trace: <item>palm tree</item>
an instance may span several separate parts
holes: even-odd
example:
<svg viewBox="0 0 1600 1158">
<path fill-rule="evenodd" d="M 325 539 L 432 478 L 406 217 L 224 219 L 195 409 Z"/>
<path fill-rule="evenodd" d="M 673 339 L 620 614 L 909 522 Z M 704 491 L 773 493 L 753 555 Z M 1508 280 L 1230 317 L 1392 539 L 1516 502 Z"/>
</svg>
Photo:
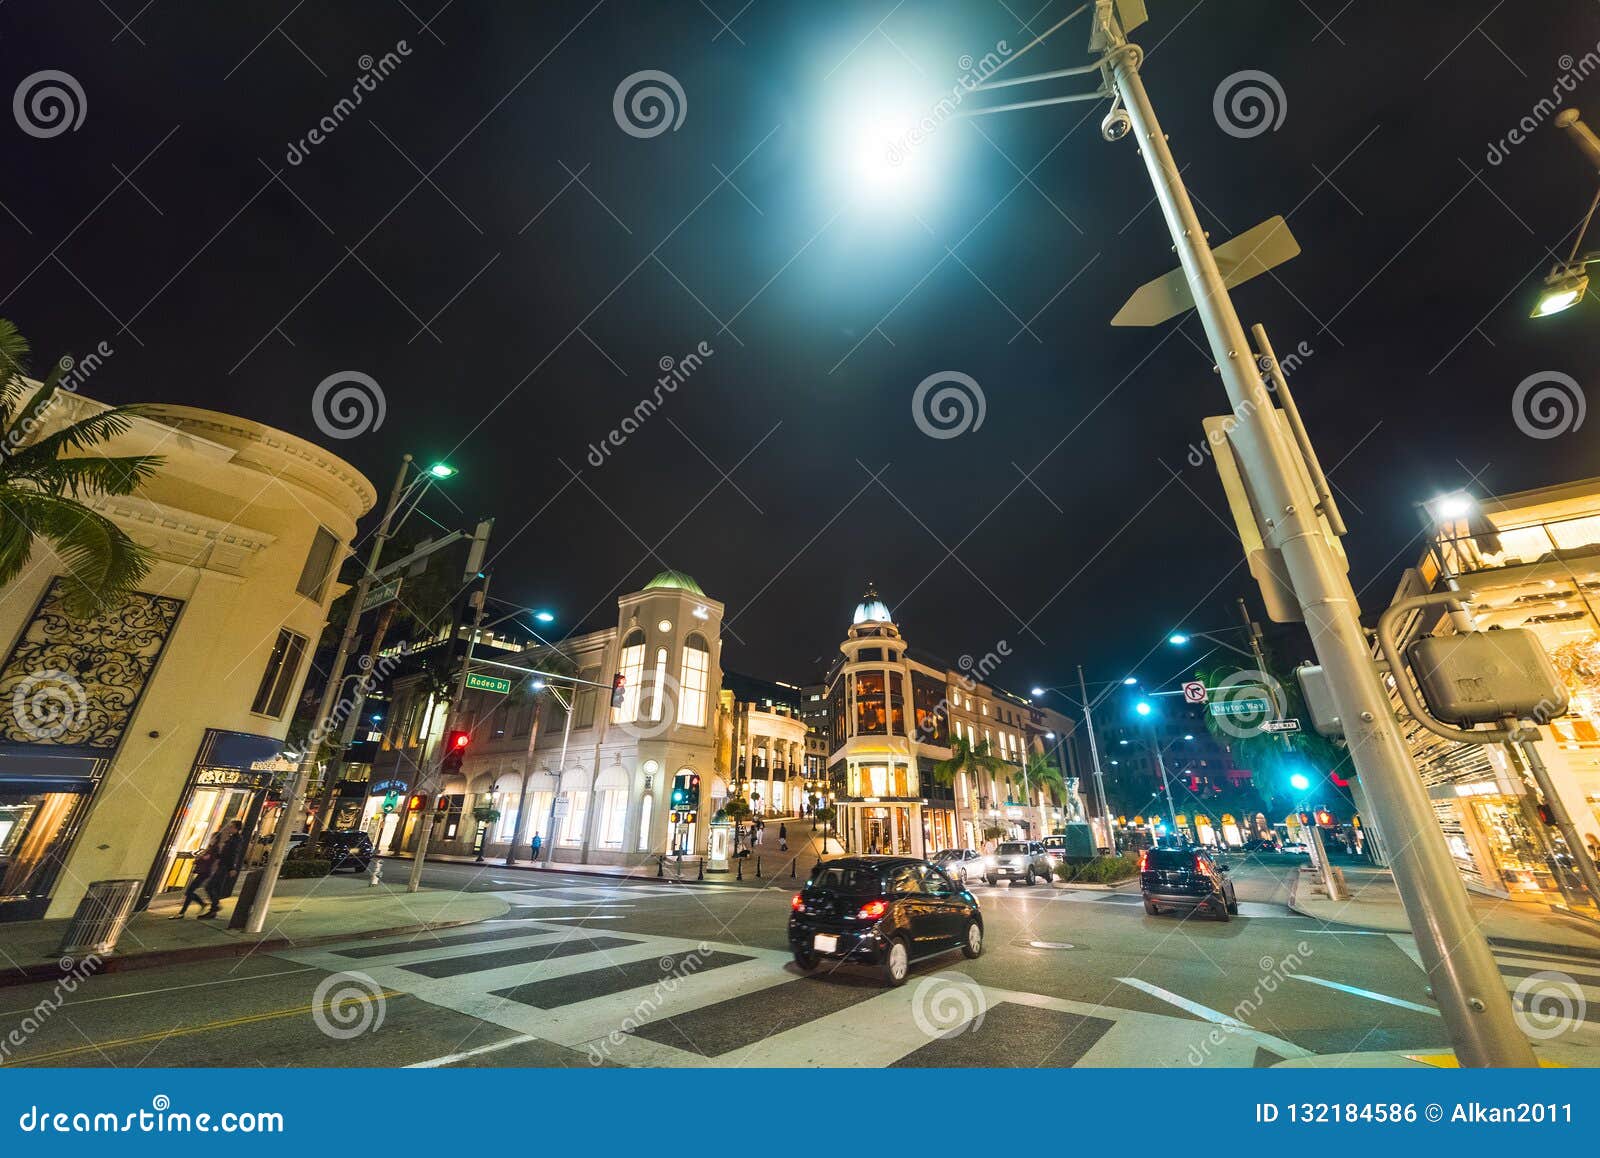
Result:
<svg viewBox="0 0 1600 1158">
<path fill-rule="evenodd" d="M 936 762 L 933 767 L 933 777 L 936 784 L 954 789 L 959 776 L 964 773 L 970 776 L 976 788 L 980 773 L 987 772 L 991 777 L 1000 773 L 1006 766 L 1003 760 L 991 754 L 988 741 L 982 741 L 974 746 L 964 737 L 958 735 L 951 740 L 952 757 L 947 760 Z M 956 821 L 957 837 L 963 831 L 960 814 L 960 793 L 956 792 Z"/>
<path fill-rule="evenodd" d="M 61 380 L 71 363 L 63 358 L 37 388 L 24 376 L 30 345 L 9 320 L 0 319 L 0 512 L 0 588 L 16 579 L 28 564 L 37 540 L 47 540 L 64 563 L 63 606 L 73 616 L 88 617 L 118 602 L 143 578 L 150 566 L 149 554 L 109 519 L 89 508 L 84 501 L 97 495 L 129 495 L 151 477 L 164 460 L 153 455 L 111 456 L 84 453 L 129 430 L 137 408 L 116 406 L 37 437 L 62 391 Z"/>
<path fill-rule="evenodd" d="M 1051 790 L 1051 794 L 1065 804 L 1066 787 L 1059 763 L 1043 752 L 1030 752 L 1027 759 L 1024 774 L 1024 782 L 1032 792 L 1039 792 L 1046 789 Z M 1044 823 L 1043 810 L 1041 806 L 1041 828 L 1047 832 L 1049 827 Z"/>
</svg>

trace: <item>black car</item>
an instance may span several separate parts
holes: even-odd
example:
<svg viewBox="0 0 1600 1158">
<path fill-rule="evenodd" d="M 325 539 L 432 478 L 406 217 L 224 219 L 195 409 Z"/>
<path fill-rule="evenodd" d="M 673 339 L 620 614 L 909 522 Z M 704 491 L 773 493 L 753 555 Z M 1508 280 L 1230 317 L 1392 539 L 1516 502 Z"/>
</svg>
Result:
<svg viewBox="0 0 1600 1158">
<path fill-rule="evenodd" d="M 930 858 L 931 862 L 940 867 L 958 883 L 964 886 L 969 883 L 969 877 L 982 877 L 984 869 L 982 855 L 974 849 L 941 849 Z"/>
<path fill-rule="evenodd" d="M 1228 866 L 1215 861 L 1202 850 L 1155 848 L 1140 853 L 1140 882 L 1145 911 L 1154 916 L 1164 908 L 1195 910 L 1206 909 L 1223 921 L 1239 911 L 1234 883 L 1227 878 Z"/>
<path fill-rule="evenodd" d="M 897 987 L 905 982 L 912 959 L 958 947 L 967 958 L 977 958 L 983 950 L 983 919 L 976 899 L 936 865 L 914 858 L 883 856 L 841 858 L 818 866 L 792 902 L 788 933 L 794 960 L 802 970 L 811 971 L 824 960 L 876 966 L 886 984 Z"/>
<path fill-rule="evenodd" d="M 332 870 L 336 871 L 342 868 L 351 868 L 358 872 L 364 871 L 369 867 L 374 854 L 374 846 L 370 837 L 365 831 L 331 831 L 323 834 L 318 843 L 324 856 L 332 862 Z"/>
</svg>

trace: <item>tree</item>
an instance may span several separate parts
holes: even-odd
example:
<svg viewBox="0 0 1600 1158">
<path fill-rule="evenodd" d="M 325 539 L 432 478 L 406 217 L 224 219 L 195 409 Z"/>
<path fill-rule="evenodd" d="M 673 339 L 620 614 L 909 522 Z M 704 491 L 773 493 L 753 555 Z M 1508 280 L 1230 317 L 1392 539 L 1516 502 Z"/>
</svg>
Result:
<svg viewBox="0 0 1600 1158">
<path fill-rule="evenodd" d="M 752 813 L 752 809 L 748 801 L 742 795 L 734 794 L 725 799 L 720 812 L 734 825 L 734 849 L 738 850 L 742 822 L 750 817 Z"/>
<path fill-rule="evenodd" d="M 1065 781 L 1058 762 L 1042 752 L 1030 752 L 1025 767 L 1024 781 L 1033 792 L 1037 792 L 1048 789 L 1053 797 L 1064 806 L 1067 805 Z M 1069 815 L 1076 810 L 1068 808 Z M 1048 827 L 1042 823 L 1042 827 L 1048 832 Z"/>
<path fill-rule="evenodd" d="M 99 495 L 130 495 L 151 478 L 165 460 L 155 455 L 108 456 L 95 449 L 131 428 L 137 407 L 114 407 L 39 435 L 64 391 L 61 378 L 73 363 L 62 358 L 36 389 L 24 375 L 30 345 L 10 321 L 0 318 L 0 512 L 0 588 L 16 579 L 25 568 L 39 539 L 47 540 L 64 563 L 63 605 L 70 614 L 86 618 L 117 604 L 149 571 L 150 555 L 109 519 L 90 508 L 85 501 Z"/>
<path fill-rule="evenodd" d="M 815 835 L 817 823 L 823 824 L 822 848 L 825 854 L 828 838 L 836 836 L 833 827 L 837 814 L 837 808 L 831 804 L 813 809 L 813 834 Z"/>
<path fill-rule="evenodd" d="M 958 735 L 951 740 L 952 755 L 949 759 L 935 763 L 933 767 L 933 778 L 936 784 L 954 789 L 959 776 L 964 773 L 971 777 L 975 789 L 978 784 L 978 774 L 986 772 L 992 777 L 1000 774 L 1007 767 L 1003 760 L 991 754 L 988 741 L 981 741 L 975 747 L 964 737 Z M 961 823 L 960 793 L 955 791 L 956 803 L 956 826 L 958 834 L 964 830 Z"/>
</svg>

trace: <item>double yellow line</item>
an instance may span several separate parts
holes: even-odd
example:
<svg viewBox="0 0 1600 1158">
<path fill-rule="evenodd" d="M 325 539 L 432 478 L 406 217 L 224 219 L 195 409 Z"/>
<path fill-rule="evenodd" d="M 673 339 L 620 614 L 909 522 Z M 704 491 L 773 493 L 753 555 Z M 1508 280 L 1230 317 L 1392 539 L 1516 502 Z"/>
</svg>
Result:
<svg viewBox="0 0 1600 1158">
<path fill-rule="evenodd" d="M 319 1007 L 315 1003 L 292 1008 L 276 1010 L 219 1020 L 195 1025 L 100 1042 L 94 1042 L 21 1057 L 16 1057 L 0 1062 L 0 1066 L 26 1066 L 92 1052 L 103 1052 L 130 1046 L 159 1043 L 167 1039 L 233 1028 L 282 1018 L 311 1014 Z M 362 995 L 358 1000 L 363 1004 L 386 1001 L 406 995 L 399 991 L 384 990 L 373 996 Z"/>
</svg>

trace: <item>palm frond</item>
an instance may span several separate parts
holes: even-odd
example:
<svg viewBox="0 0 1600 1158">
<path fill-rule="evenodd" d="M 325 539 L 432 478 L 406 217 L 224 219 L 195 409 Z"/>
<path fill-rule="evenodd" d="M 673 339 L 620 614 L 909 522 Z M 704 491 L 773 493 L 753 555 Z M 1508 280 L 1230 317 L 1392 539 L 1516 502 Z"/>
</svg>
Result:
<svg viewBox="0 0 1600 1158">
<path fill-rule="evenodd" d="M 115 408 L 78 420 L 61 429 L 11 451 L 10 456 L 11 461 L 42 458 L 51 459 L 58 457 L 68 450 L 83 451 L 91 450 L 132 428 L 132 419 L 140 413 L 140 407 L 125 406 Z M 12 444 L 21 444 L 22 438 L 12 440 Z"/>
<path fill-rule="evenodd" d="M 44 493 L 82 498 L 98 494 L 126 495 L 132 493 L 152 477 L 164 461 L 160 456 L 102 457 L 89 456 L 51 460 L 45 459 L 27 465 L 27 470 L 17 463 L 0 465 L 0 482 L 9 483 L 29 482 Z"/>
<path fill-rule="evenodd" d="M 0 432 L 0 453 L 4 453 L 7 449 L 21 446 L 29 440 L 32 429 L 42 422 L 58 390 L 62 369 L 58 364 L 52 370 L 37 390 L 17 407 L 14 414 L 9 414 L 5 429 Z M 27 384 L 19 377 L 8 386 L 8 392 L 13 391 L 20 397 Z"/>
<path fill-rule="evenodd" d="M 86 617 L 114 606 L 149 572 L 149 554 L 110 520 L 71 499 L 42 494 L 31 494 L 10 490 L 2 499 L 8 515 L 16 514 L 35 536 L 49 540 L 65 566 L 63 602 L 70 614 Z"/>
<path fill-rule="evenodd" d="M 0 318 L 0 392 L 8 390 L 13 382 L 26 374 L 26 361 L 31 349 L 30 344 L 9 319 Z"/>
</svg>

